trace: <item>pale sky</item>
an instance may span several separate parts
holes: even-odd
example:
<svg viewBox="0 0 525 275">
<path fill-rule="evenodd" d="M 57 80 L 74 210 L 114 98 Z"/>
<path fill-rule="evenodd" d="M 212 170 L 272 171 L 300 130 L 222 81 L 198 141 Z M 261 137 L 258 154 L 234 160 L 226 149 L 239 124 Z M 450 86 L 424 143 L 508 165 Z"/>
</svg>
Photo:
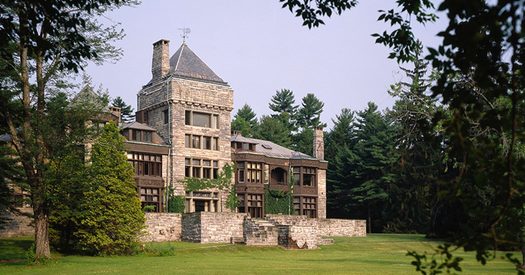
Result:
<svg viewBox="0 0 525 275">
<path fill-rule="evenodd" d="M 87 70 L 96 86 L 101 85 L 109 90 L 111 98 L 120 96 L 136 109 L 136 94 L 151 78 L 152 43 L 162 38 L 170 40 L 170 56 L 178 49 L 182 41 L 180 28 L 187 27 L 192 29 L 186 44 L 218 75 L 234 89 L 234 115 L 237 109 L 246 103 L 252 107 L 259 117 L 264 114 L 270 114 L 268 103 L 277 90 L 284 88 L 294 91 L 297 105 L 306 93 L 313 93 L 326 104 L 321 119 L 332 127 L 331 119 L 343 108 L 360 110 L 366 107 L 367 102 L 374 101 L 381 109 L 392 106 L 394 99 L 387 94 L 388 86 L 404 78 L 395 61 L 387 59 L 388 48 L 375 43 L 371 33 L 384 31 L 388 26 L 382 22 L 377 22 L 378 10 L 394 8 L 394 1 L 363 1 L 351 11 L 325 20 L 326 25 L 311 30 L 302 26 L 302 22 L 286 9 L 282 9 L 278 0 L 250 1 L 243 0 L 213 1 L 199 1 L 144 0 L 140 6 L 126 7 L 108 14 L 108 20 L 121 23 L 127 37 L 116 44 L 124 50 L 124 56 L 115 64 L 107 63 L 101 66 L 90 65 Z M 437 45 L 439 39 L 434 35 L 444 27 L 441 22 L 416 29 L 418 37 L 427 45 Z"/>
</svg>

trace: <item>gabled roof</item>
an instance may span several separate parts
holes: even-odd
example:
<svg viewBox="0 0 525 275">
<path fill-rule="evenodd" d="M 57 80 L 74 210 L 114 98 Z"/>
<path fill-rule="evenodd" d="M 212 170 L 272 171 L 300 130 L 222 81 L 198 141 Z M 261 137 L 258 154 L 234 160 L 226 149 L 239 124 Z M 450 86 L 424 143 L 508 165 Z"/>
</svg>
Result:
<svg viewBox="0 0 525 275">
<path fill-rule="evenodd" d="M 130 122 L 132 123 L 127 123 L 123 124 L 122 129 L 129 129 L 127 128 L 133 129 L 149 131 L 155 131 L 156 133 L 156 129 L 149 126 L 145 124 L 137 122 Z"/>
<path fill-rule="evenodd" d="M 258 139 L 244 137 L 238 134 L 236 135 L 232 135 L 231 140 L 233 142 L 239 142 L 256 144 L 255 152 L 262 154 L 268 157 L 283 158 L 294 159 L 317 160 L 317 159 L 313 157 L 303 153 L 292 150 L 274 143 L 270 141 Z"/>
<path fill-rule="evenodd" d="M 176 76 L 188 77 L 193 78 L 214 82 L 218 82 L 222 84 L 227 84 L 211 70 L 184 42 L 177 51 L 170 59 L 170 73 Z"/>
</svg>

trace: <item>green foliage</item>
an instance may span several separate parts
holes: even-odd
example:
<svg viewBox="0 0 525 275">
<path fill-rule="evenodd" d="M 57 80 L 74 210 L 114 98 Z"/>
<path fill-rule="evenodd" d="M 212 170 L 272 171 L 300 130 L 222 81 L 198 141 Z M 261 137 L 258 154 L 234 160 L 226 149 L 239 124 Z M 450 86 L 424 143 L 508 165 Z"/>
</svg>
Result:
<svg viewBox="0 0 525 275">
<path fill-rule="evenodd" d="M 276 190 L 272 190 L 267 187 L 265 189 L 265 197 L 264 205 L 265 213 L 270 214 L 290 214 L 292 208 L 293 210 L 293 203 L 292 196 L 291 192 L 282 191 Z"/>
<path fill-rule="evenodd" d="M 140 201 L 136 194 L 133 169 L 124 152 L 124 139 L 120 134 L 116 125 L 109 123 L 104 128 L 100 137 L 93 146 L 92 153 L 92 161 L 90 169 L 90 186 L 84 193 L 85 198 L 81 204 L 82 212 L 79 217 L 79 230 L 74 234 L 78 239 L 78 249 L 89 254 L 102 254 L 106 255 L 115 254 L 132 253 L 140 232 L 144 226 L 145 219 L 141 208 Z"/>
<path fill-rule="evenodd" d="M 326 126 L 326 124 L 320 121 L 320 116 L 323 110 L 324 103 L 317 98 L 314 94 L 308 93 L 302 100 L 301 107 L 298 111 L 297 116 L 297 122 L 300 127 L 305 128 L 313 129 Z"/>
<path fill-rule="evenodd" d="M 461 257 L 453 256 L 452 252 L 456 249 L 451 249 L 451 244 L 441 244 L 437 248 L 433 248 L 434 252 L 435 253 L 429 254 L 426 252 L 420 254 L 415 251 L 409 251 L 406 256 L 412 256 L 415 260 L 410 263 L 415 266 L 417 271 L 424 275 L 432 275 L 444 273 L 449 274 L 455 274 L 454 271 L 459 272 L 463 271 L 459 264 L 464 259 Z"/>
<path fill-rule="evenodd" d="M 268 116 L 263 116 L 260 121 L 260 123 L 257 131 L 255 137 L 261 139 L 271 141 L 277 144 L 288 148 L 291 144 L 290 132 L 287 127 L 279 118 Z"/>
<path fill-rule="evenodd" d="M 119 96 L 118 96 L 111 102 L 112 106 L 120 108 L 121 114 L 121 120 L 125 122 L 129 122 L 134 120 L 135 116 L 133 112 L 134 111 L 131 105 L 126 104 L 124 100 Z"/>
<path fill-rule="evenodd" d="M 168 195 L 168 212 L 171 213 L 184 213 L 185 207 L 185 197 L 183 196 L 177 196 L 173 194 L 173 191 L 171 187 L 170 187 Z"/>
<path fill-rule="evenodd" d="M 234 165 L 226 163 L 222 169 L 219 173 L 217 178 L 213 179 L 205 179 L 189 177 L 184 179 L 185 190 L 188 192 L 203 190 L 212 188 L 216 188 L 222 190 L 228 189 L 231 185 L 233 177 L 233 174 L 235 170 Z"/>
<path fill-rule="evenodd" d="M 233 211 L 234 210 L 236 210 L 239 204 L 239 199 L 238 199 L 235 186 L 232 186 L 229 191 L 226 203 L 227 208 Z"/>
<path fill-rule="evenodd" d="M 2 78 L 0 118 L 2 129 L 8 129 L 12 144 L 24 169 L 32 197 L 32 205 L 35 219 L 36 259 L 49 258 L 50 252 L 48 236 L 49 198 L 49 181 L 45 178 L 50 160 L 54 158 L 53 146 L 56 140 L 54 136 L 47 136 L 49 125 L 54 126 L 48 119 L 47 99 L 54 91 L 64 89 L 68 74 L 77 73 L 90 61 L 100 64 L 109 58 L 117 59 L 122 52 L 111 44 L 123 36 L 122 30 L 117 25 L 105 26 L 97 21 L 107 12 L 125 5 L 135 4 L 132 0 L 85 1 L 67 0 L 32 1 L 29 5 L 26 1 L 15 1 L 1 1 L 0 6 L 2 16 L 0 31 L 0 71 Z"/>
<path fill-rule="evenodd" d="M 290 136 L 297 131 L 297 123 L 296 119 L 298 106 L 295 103 L 295 98 L 292 90 L 285 89 L 281 89 L 281 90 L 276 92 L 276 93 L 271 99 L 269 106 L 270 110 L 274 112 L 271 116 L 280 120 L 283 125 L 285 125 L 288 130 L 288 135 Z"/>
<path fill-rule="evenodd" d="M 243 136 L 248 137 L 253 137 L 257 128 L 258 124 L 257 120 L 256 115 L 252 109 L 249 105 L 245 104 L 241 109 L 239 109 L 232 122 L 232 131 L 239 131 Z"/>
</svg>

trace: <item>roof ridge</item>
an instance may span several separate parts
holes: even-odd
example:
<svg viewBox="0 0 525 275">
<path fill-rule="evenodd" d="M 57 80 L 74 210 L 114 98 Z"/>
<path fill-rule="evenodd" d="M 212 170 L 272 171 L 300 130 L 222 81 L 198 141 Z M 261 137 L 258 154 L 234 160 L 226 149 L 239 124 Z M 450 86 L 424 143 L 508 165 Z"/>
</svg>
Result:
<svg viewBox="0 0 525 275">
<path fill-rule="evenodd" d="M 185 43 L 183 42 L 182 46 L 181 44 L 181 49 L 179 55 L 177 59 L 177 61 L 174 68 L 174 71 L 177 70 L 179 64 L 182 56 L 182 54 L 184 50 Z"/>
</svg>

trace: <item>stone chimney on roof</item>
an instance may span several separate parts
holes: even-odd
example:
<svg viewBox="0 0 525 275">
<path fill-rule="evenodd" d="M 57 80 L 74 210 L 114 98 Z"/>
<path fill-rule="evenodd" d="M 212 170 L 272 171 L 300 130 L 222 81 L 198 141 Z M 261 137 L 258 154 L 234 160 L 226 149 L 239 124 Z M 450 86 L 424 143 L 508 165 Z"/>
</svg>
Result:
<svg viewBox="0 0 525 275">
<path fill-rule="evenodd" d="M 323 128 L 319 127 L 314 130 L 313 145 L 313 157 L 320 160 L 324 160 L 324 135 Z"/>
<path fill-rule="evenodd" d="M 170 71 L 169 56 L 169 40 L 162 39 L 152 44 L 153 46 L 152 69 L 152 80 L 156 80 L 160 79 L 166 75 Z"/>
</svg>

